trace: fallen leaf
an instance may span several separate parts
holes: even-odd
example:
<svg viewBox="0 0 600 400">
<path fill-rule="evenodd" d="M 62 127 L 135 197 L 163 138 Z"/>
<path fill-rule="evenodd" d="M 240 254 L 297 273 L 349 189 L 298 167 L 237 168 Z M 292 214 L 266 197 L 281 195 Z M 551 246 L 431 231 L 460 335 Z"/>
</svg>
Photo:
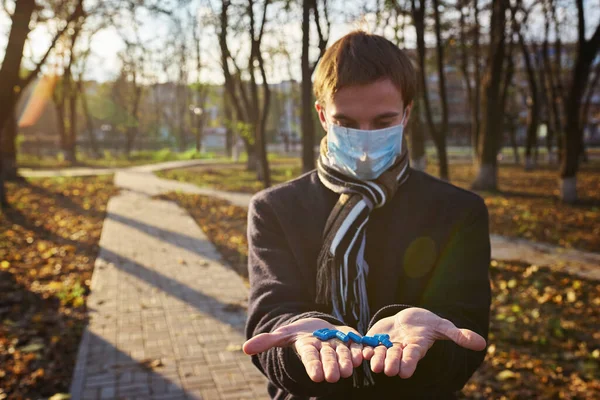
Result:
<svg viewBox="0 0 600 400">
<path fill-rule="evenodd" d="M 242 346 L 238 344 L 228 344 L 226 348 L 226 351 L 235 352 L 240 351 L 242 350 Z"/>
<path fill-rule="evenodd" d="M 71 395 L 67 393 L 57 393 L 50 397 L 48 400 L 67 400 L 71 399 Z"/>
<path fill-rule="evenodd" d="M 504 381 L 510 379 L 514 379 L 518 378 L 518 374 L 517 374 L 510 370 L 504 370 L 502 371 L 496 375 L 496 379 L 500 381 Z"/>
<path fill-rule="evenodd" d="M 19 348 L 20 351 L 25 353 L 29 353 L 36 352 L 41 350 L 45 347 L 44 344 L 40 343 L 32 343 L 25 346 Z"/>
</svg>

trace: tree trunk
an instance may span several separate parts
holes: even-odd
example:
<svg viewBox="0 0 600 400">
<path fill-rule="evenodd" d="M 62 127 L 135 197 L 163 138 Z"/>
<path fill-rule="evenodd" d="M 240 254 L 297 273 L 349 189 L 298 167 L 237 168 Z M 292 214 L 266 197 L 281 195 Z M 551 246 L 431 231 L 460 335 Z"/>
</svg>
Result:
<svg viewBox="0 0 600 400">
<path fill-rule="evenodd" d="M 556 158 L 553 147 L 554 140 L 555 136 L 553 123 L 549 119 L 546 122 L 546 144 L 547 152 L 548 164 L 552 165 L 556 164 Z M 547 113 L 550 113 L 549 109 Z"/>
<path fill-rule="evenodd" d="M 20 71 L 24 45 L 30 30 L 29 26 L 31 17 L 36 5 L 34 0 L 21 0 L 16 2 L 14 11 L 11 20 L 12 21 L 7 43 L 4 54 L 4 58 L 0 70 L 0 116 L 0 143 L 3 143 L 4 129 L 7 121 L 14 112 L 16 101 L 16 92 L 22 90 L 19 74 Z M 0 153 L 0 202 L 3 206 L 7 206 L 4 185 L 4 172 L 2 166 L 12 161 L 5 161 L 1 151 Z"/>
<path fill-rule="evenodd" d="M 78 84 L 79 95 L 81 100 L 82 109 L 84 114 L 89 140 L 92 155 L 96 158 L 100 158 L 100 153 L 97 140 L 94 129 L 93 119 L 91 114 L 89 108 L 87 101 L 87 97 L 83 89 L 81 80 Z"/>
<path fill-rule="evenodd" d="M 247 158 L 247 163 L 246 167 L 247 171 L 257 172 L 259 169 L 257 165 L 257 161 L 258 159 L 256 154 L 255 147 L 248 144 L 247 140 L 243 140 L 246 148 Z"/>
<path fill-rule="evenodd" d="M 126 138 L 125 147 L 125 154 L 128 160 L 133 149 L 134 142 L 135 136 L 134 127 L 128 127 L 126 131 L 125 140 Z"/>
<path fill-rule="evenodd" d="M 411 113 L 412 117 L 409 121 L 408 136 L 410 140 L 410 154 L 412 161 L 413 168 L 423 171 L 427 168 L 427 161 L 425 149 L 425 142 L 422 125 L 420 108 L 421 108 L 419 99 L 416 99 Z"/>
<path fill-rule="evenodd" d="M 514 161 L 516 165 L 520 164 L 520 159 L 516 138 L 516 132 L 517 124 L 513 121 L 512 120 L 509 128 L 509 132 L 511 145 L 513 151 Z"/>
<path fill-rule="evenodd" d="M 530 171 L 534 169 L 537 161 L 537 155 L 534 159 L 532 152 L 535 148 L 537 152 L 537 139 L 539 124 L 539 104 L 538 87 L 534 69 L 529 55 L 529 51 L 526 45 L 522 34 L 519 28 L 518 35 L 519 45 L 521 49 L 527 75 L 529 90 L 529 97 L 526 99 L 529 107 L 529 116 L 528 120 L 526 144 L 525 159 L 525 170 Z"/>
<path fill-rule="evenodd" d="M 3 161 L 0 156 L 0 211 L 4 208 L 8 206 L 8 202 L 6 197 L 5 188 L 5 183 L 2 165 L 2 161 Z"/>
<path fill-rule="evenodd" d="M 0 211 L 5 208 L 8 207 L 8 203 L 5 192 L 4 178 L 3 177 L 2 168 L 0 164 Z"/>
<path fill-rule="evenodd" d="M 479 13 L 479 7 L 478 0 L 474 0 L 473 6 L 474 8 L 474 53 L 475 77 L 474 88 L 474 96 L 471 114 L 471 121 L 474 126 L 472 129 L 472 145 L 475 156 L 474 160 L 477 160 L 479 148 L 478 143 L 481 126 L 480 108 L 481 90 L 480 52 L 480 36 Z"/>
<path fill-rule="evenodd" d="M 561 180 L 561 199 L 569 204 L 577 201 L 576 179 L 583 142 L 583 128 L 581 124 L 581 112 L 582 100 L 591 70 L 591 65 L 600 47 L 600 24 L 589 41 L 585 40 L 585 20 L 583 0 L 577 0 L 578 16 L 578 37 L 576 61 L 572 73 L 571 82 L 565 107 L 566 123 L 564 145 L 563 149 L 564 153 L 562 161 L 560 176 Z"/>
<path fill-rule="evenodd" d="M 505 52 L 505 40 L 506 10 L 508 6 L 508 0 L 502 0 L 493 3 L 490 24 L 492 33 L 489 48 L 487 68 L 482 86 L 484 94 L 482 104 L 483 114 L 481 123 L 481 132 L 479 140 L 479 168 L 477 176 L 472 185 L 472 189 L 497 191 L 497 153 L 502 133 L 501 130 L 503 113 L 500 89 Z"/>
<path fill-rule="evenodd" d="M 304 173 L 314 169 L 315 163 L 315 128 L 312 119 L 313 109 L 312 82 L 311 78 L 312 72 L 309 63 L 309 44 L 310 22 L 310 12 L 312 4 L 312 0 L 303 0 L 302 41 L 301 70 L 302 74 L 301 93 L 302 96 L 301 105 L 302 154 L 302 166 Z"/>
<path fill-rule="evenodd" d="M 269 168 L 267 149 L 266 130 L 270 105 L 271 93 L 268 84 L 266 72 L 262 55 L 260 51 L 260 44 L 258 44 L 259 48 L 256 54 L 259 63 L 259 67 L 262 79 L 263 99 L 261 118 L 257 127 L 258 130 L 256 134 L 256 144 L 258 151 L 258 159 L 263 185 L 266 189 L 271 186 L 270 166 Z M 265 16 L 268 3 L 265 3 Z"/>
<path fill-rule="evenodd" d="M 77 124 L 77 112 L 76 108 L 77 100 L 77 91 L 73 88 L 69 96 L 69 122 L 67 140 L 66 159 L 72 164 L 77 162 L 76 155 L 76 146 Z"/>
<path fill-rule="evenodd" d="M 538 130 L 537 111 L 530 109 L 530 115 L 527 128 L 526 144 L 525 153 L 525 170 L 528 171 L 535 169 L 537 158 L 538 157 L 534 157 L 534 150 L 537 149 L 537 136 Z"/>
<path fill-rule="evenodd" d="M 17 170 L 17 162 L 16 158 L 17 154 L 16 141 L 18 130 L 16 118 L 14 114 L 8 116 L 8 118 L 5 123 L 3 133 L 0 139 L 0 149 L 3 174 L 5 181 L 13 181 L 19 178 Z"/>
<path fill-rule="evenodd" d="M 448 129 L 448 109 L 444 65 L 444 46 L 441 35 L 441 24 L 439 8 L 439 0 L 433 0 L 434 12 L 436 44 L 438 75 L 438 87 L 440 98 L 442 113 L 440 130 L 432 130 L 432 133 L 435 133 L 434 138 L 436 149 L 438 154 L 439 170 L 439 175 L 441 179 L 449 181 L 449 176 L 447 152 L 446 140 Z"/>
<path fill-rule="evenodd" d="M 29 25 L 32 14 L 35 8 L 35 0 L 21 0 L 16 2 L 15 9 L 12 18 L 12 23 L 4 55 L 4 59 L 0 71 L 0 105 L 0 132 L 10 114 L 14 112 L 16 100 L 16 92 L 21 90 L 21 81 L 19 75 L 24 45 L 30 30 Z"/>
<path fill-rule="evenodd" d="M 464 11 L 461 3 L 457 3 L 457 7 L 459 8 L 460 16 L 459 22 L 460 24 L 460 42 L 461 64 L 461 68 L 467 93 L 467 98 L 470 110 L 470 117 L 471 121 L 470 130 L 471 145 L 473 153 L 473 162 L 476 162 L 477 146 L 477 141 L 479 125 L 479 104 L 475 102 L 476 97 L 473 91 L 478 90 L 479 85 L 477 83 L 477 89 L 473 89 L 471 82 L 471 75 L 469 71 L 469 57 L 467 47 L 466 24 Z M 476 26 L 478 20 L 477 1 L 475 1 L 475 24 Z M 479 60 L 476 56 L 474 64 L 478 67 Z M 476 49 L 478 50 L 478 40 L 474 40 L 474 47 L 477 45 Z M 479 74 L 476 72 L 475 81 L 479 81 Z M 478 27 L 474 26 L 475 34 L 476 36 L 478 33 Z"/>
<path fill-rule="evenodd" d="M 203 116 L 196 116 L 196 151 L 199 155 L 200 154 L 202 150 L 202 138 L 204 121 L 203 120 Z"/>
<path fill-rule="evenodd" d="M 425 27 L 425 13 L 424 4 L 421 2 L 417 8 L 416 0 L 411 0 L 412 13 L 417 39 L 419 74 L 420 87 L 427 124 L 429 132 L 435 144 L 436 150 L 438 154 L 439 170 L 439 174 L 442 179 L 448 179 L 447 160 L 445 141 L 445 131 L 446 127 L 442 121 L 441 132 L 437 132 L 433 118 L 427 86 L 426 64 Z M 440 56 L 439 47 L 441 44 L 438 39 L 438 71 Z M 446 94 L 440 92 L 440 98 Z M 440 89 L 444 86 L 440 81 Z"/>
<path fill-rule="evenodd" d="M 233 115 L 230 102 L 229 96 L 226 92 L 224 100 L 224 113 L 226 122 L 225 127 L 226 125 L 226 153 L 227 157 L 232 157 L 233 155 L 234 138 L 233 125 Z"/>
</svg>

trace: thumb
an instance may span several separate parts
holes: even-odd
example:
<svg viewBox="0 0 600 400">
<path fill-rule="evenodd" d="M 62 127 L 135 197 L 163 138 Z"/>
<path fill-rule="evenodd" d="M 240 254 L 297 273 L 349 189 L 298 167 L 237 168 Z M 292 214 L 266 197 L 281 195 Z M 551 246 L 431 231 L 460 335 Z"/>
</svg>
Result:
<svg viewBox="0 0 600 400">
<path fill-rule="evenodd" d="M 251 338 L 244 343 L 242 348 L 244 352 L 248 355 L 252 355 L 264 352 L 274 347 L 282 347 L 286 346 L 288 341 L 289 336 L 277 330 L 271 333 L 263 333 L 255 336 Z"/>
<path fill-rule="evenodd" d="M 451 340 L 460 346 L 471 350 L 478 351 L 485 349 L 486 345 L 486 340 L 480 335 L 475 332 L 468 329 L 459 329 L 451 322 L 444 319 L 439 328 L 440 332 L 448 339 Z"/>
</svg>

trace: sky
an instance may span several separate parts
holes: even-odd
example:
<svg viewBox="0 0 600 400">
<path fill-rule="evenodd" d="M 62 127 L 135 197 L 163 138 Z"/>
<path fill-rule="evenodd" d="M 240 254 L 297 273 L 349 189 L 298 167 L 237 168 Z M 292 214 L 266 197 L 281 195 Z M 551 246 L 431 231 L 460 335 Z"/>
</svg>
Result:
<svg viewBox="0 0 600 400">
<path fill-rule="evenodd" d="M 91 41 L 91 55 L 86 68 L 85 79 L 105 81 L 116 79 L 122 65 L 117 54 L 125 50 L 125 45 L 119 33 L 132 36 L 131 24 L 123 16 L 121 30 L 112 27 L 104 28 L 94 35 Z M 299 81 L 300 73 L 301 22 L 298 14 L 297 20 L 281 21 L 277 18 L 270 20 L 268 27 L 273 32 L 265 37 L 264 47 L 284 45 L 291 54 L 291 64 L 288 69 L 288 61 L 279 56 L 275 57 L 268 73 L 270 82 L 274 83 L 292 78 Z M 364 2 L 356 0 L 331 0 L 333 21 L 330 36 L 330 44 L 344 35 L 360 26 L 368 29 L 373 26 L 372 21 L 375 15 L 360 13 Z M 160 53 L 165 46 L 165 40 L 169 40 L 173 34 L 172 23 L 168 17 L 152 15 L 142 12 L 137 16 L 140 23 L 139 35 L 145 41 L 151 41 L 154 50 Z M 207 65 L 203 70 L 201 80 L 205 82 L 221 83 L 223 79 L 219 63 L 220 53 L 218 42 L 214 29 L 209 26 L 203 30 L 201 46 L 204 59 Z M 38 60 L 45 52 L 51 39 L 55 26 L 40 24 L 30 33 L 25 51 L 25 65 L 31 65 L 31 59 Z M 10 26 L 10 20 L 4 12 L 0 12 L 0 55 L 3 54 Z M 217 11 L 216 0 L 191 0 L 189 10 L 201 10 L 205 15 L 210 14 L 208 6 L 212 1 Z M 589 11 L 586 16 L 588 21 L 588 29 L 593 28 L 593 22 L 598 20 L 600 8 L 587 1 L 586 6 Z M 414 32 L 408 23 L 406 47 L 414 47 Z M 169 78 L 162 70 L 155 70 L 159 81 L 164 81 Z M 530 29 L 541 33 L 542 22 L 541 18 L 532 18 L 532 24 L 539 25 L 541 29 Z M 53 58 L 47 64 L 44 72 L 51 71 L 56 62 Z M 232 52 L 237 51 L 235 39 L 232 43 Z M 177 61 L 173 60 L 172 70 L 177 67 Z M 185 14 L 184 10 L 179 10 L 180 17 Z M 195 76 L 190 75 L 190 80 L 196 80 Z M 313 45 L 312 51 L 316 54 L 317 50 Z M 246 50 L 242 45 L 241 54 Z M 195 56 L 190 52 L 190 59 Z M 87 45 L 87 39 L 82 42 Z M 339 16 L 346 13 L 345 17 Z"/>
</svg>

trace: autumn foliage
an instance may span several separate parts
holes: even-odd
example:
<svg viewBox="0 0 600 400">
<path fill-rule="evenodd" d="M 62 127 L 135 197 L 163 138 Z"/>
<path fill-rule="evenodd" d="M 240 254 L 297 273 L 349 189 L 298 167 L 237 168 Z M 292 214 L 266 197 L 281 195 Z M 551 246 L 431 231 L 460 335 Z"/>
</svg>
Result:
<svg viewBox="0 0 600 400">
<path fill-rule="evenodd" d="M 8 184 L 8 200 L 12 206 L 0 215 L 0 398 L 21 399 L 37 399 L 68 391 L 80 338 L 87 319 L 85 300 L 88 292 L 107 202 L 110 196 L 116 192 L 109 177 L 94 178 L 44 179 Z"/>
</svg>

